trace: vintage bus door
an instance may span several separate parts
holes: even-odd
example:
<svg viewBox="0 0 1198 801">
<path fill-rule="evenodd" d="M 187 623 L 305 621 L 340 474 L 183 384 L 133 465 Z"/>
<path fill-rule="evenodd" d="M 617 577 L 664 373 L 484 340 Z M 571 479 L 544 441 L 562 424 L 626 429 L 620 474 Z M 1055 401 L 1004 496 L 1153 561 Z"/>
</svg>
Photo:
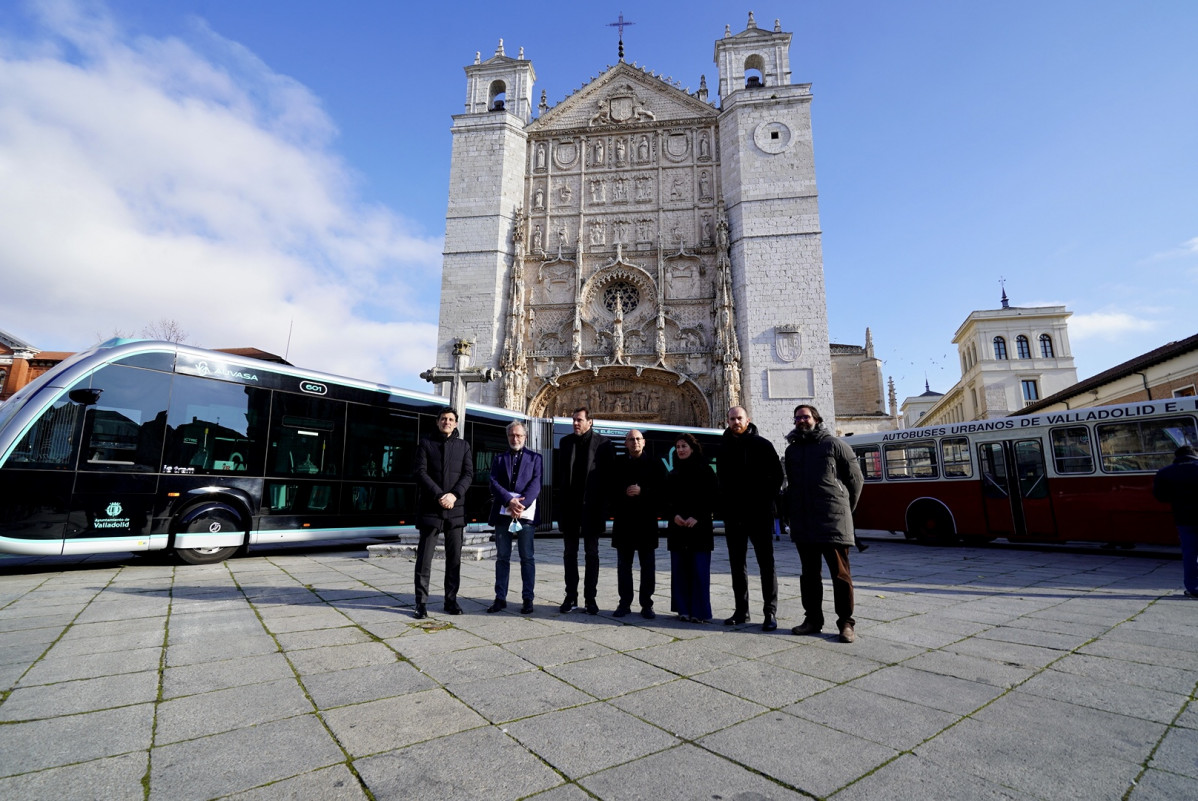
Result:
<svg viewBox="0 0 1198 801">
<path fill-rule="evenodd" d="M 984 511 L 989 535 L 999 537 L 1027 537 L 1052 538 L 1056 536 L 1056 527 L 1048 487 L 1042 444 L 1038 439 L 981 442 L 978 447 Z"/>
</svg>

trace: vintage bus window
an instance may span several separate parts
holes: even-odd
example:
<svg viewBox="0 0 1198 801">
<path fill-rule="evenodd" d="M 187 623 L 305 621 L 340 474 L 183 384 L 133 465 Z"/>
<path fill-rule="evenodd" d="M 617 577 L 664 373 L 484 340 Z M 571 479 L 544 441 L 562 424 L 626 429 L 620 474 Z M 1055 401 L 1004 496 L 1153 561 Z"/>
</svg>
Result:
<svg viewBox="0 0 1198 801">
<path fill-rule="evenodd" d="M 263 471 L 263 458 L 270 399 L 269 390 L 189 376 L 179 376 L 175 379 L 168 419 L 164 468 L 165 472 L 210 473 L 240 473 L 261 476 Z"/>
<path fill-rule="evenodd" d="M 17 444 L 4 466 L 26 468 L 71 469 L 73 462 L 74 445 L 79 424 L 86 408 L 64 396 L 43 412 Z"/>
<path fill-rule="evenodd" d="M 418 420 L 415 416 L 401 415 L 387 408 L 350 404 L 348 408 L 346 454 L 347 452 L 346 474 L 353 478 L 395 481 L 414 481 L 413 471 L 417 442 Z"/>
<path fill-rule="evenodd" d="M 1041 440 L 1021 440 L 1014 443 L 1014 459 L 1020 487 L 1021 497 L 1029 499 L 1044 498 L 1048 494 Z"/>
<path fill-rule="evenodd" d="M 934 442 L 920 442 L 906 444 L 885 446 L 886 478 L 891 479 L 928 478 L 936 478 L 938 474 L 936 455 L 936 447 Z"/>
<path fill-rule="evenodd" d="M 872 446 L 853 449 L 863 476 L 866 481 L 877 481 L 882 479 L 881 458 L 878 447 Z"/>
<path fill-rule="evenodd" d="M 301 475 L 335 476 L 340 474 L 346 405 L 339 401 L 275 392 L 270 431 L 270 449 L 267 474 L 280 476 Z"/>
<path fill-rule="evenodd" d="M 99 393 L 94 404 L 87 407 L 78 467 L 82 470 L 114 470 L 144 472 L 154 472 L 158 470 L 162 453 L 167 406 L 170 393 L 171 375 L 153 371 L 110 365 L 92 375 L 91 389 Z"/>
<path fill-rule="evenodd" d="M 941 449 L 943 469 L 945 477 L 971 477 L 973 472 L 968 439 L 964 437 L 954 437 L 941 440 Z"/>
<path fill-rule="evenodd" d="M 1083 426 L 1054 429 L 1050 432 L 1055 472 L 1060 475 L 1090 473 L 1095 469 L 1088 427 Z"/>
<path fill-rule="evenodd" d="M 1198 445 L 1198 433 L 1191 418 L 1180 417 L 1154 420 L 1101 424 L 1096 427 L 1102 468 L 1105 472 L 1155 471 L 1171 463 L 1174 451 L 1183 445 Z"/>
</svg>

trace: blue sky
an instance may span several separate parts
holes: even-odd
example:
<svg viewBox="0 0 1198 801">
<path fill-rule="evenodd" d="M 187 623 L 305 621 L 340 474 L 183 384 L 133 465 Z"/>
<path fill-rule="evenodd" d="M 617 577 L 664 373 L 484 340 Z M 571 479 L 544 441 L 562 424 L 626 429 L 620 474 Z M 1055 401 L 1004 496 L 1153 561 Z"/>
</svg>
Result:
<svg viewBox="0 0 1198 801">
<path fill-rule="evenodd" d="M 297 364 L 420 388 L 416 373 L 432 364 L 449 165 L 451 116 L 464 108 L 464 65 L 491 54 L 502 36 L 509 56 L 523 47 L 552 106 L 616 60 L 616 15 L 635 22 L 625 33 L 626 58 L 697 89 L 701 73 L 715 90 L 714 39 L 744 29 L 750 8 L 761 25 L 792 31 L 792 78 L 814 84 L 813 122 L 831 336 L 835 342 L 862 344 L 867 325 L 901 397 L 922 392 L 924 379 L 943 392 L 960 376 L 951 337 L 971 309 L 997 308 L 1002 277 L 1013 305 L 1066 304 L 1079 379 L 1198 329 L 1198 3 L 1028 0 L 999 3 L 867 0 L 760 3 L 519 4 L 201 0 L 5 3 L 0 29 L 0 327 L 46 350 L 75 350 L 117 330 L 131 332 L 164 317 L 176 321 L 197 345 L 254 346 L 288 355 Z"/>
</svg>

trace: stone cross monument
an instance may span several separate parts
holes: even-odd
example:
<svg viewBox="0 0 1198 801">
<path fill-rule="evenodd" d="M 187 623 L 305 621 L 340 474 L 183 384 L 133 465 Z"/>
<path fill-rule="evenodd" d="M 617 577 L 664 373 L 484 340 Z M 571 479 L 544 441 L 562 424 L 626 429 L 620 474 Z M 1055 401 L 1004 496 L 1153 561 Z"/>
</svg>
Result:
<svg viewBox="0 0 1198 801">
<path fill-rule="evenodd" d="M 450 368 L 435 367 L 420 373 L 421 378 L 434 384 L 450 383 L 450 405 L 454 410 L 460 427 L 464 424 L 467 383 L 490 382 L 498 377 L 499 371 L 489 368 L 469 367 L 473 341 L 459 338 L 455 341 L 453 350 L 454 366 Z"/>
</svg>

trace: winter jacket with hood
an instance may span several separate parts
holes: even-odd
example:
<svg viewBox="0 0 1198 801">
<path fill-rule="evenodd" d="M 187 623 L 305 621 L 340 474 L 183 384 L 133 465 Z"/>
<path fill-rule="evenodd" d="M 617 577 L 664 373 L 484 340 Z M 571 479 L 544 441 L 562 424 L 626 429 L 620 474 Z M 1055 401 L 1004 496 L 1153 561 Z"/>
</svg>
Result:
<svg viewBox="0 0 1198 801">
<path fill-rule="evenodd" d="M 851 546 L 855 543 L 852 514 L 863 488 L 863 478 L 852 448 L 831 434 L 824 422 L 819 422 L 811 432 L 801 432 L 797 428 L 785 437 L 789 443 L 784 456 L 787 485 L 785 493 L 785 512 L 790 524 L 792 539 L 799 545 L 814 545 Z"/>
</svg>

